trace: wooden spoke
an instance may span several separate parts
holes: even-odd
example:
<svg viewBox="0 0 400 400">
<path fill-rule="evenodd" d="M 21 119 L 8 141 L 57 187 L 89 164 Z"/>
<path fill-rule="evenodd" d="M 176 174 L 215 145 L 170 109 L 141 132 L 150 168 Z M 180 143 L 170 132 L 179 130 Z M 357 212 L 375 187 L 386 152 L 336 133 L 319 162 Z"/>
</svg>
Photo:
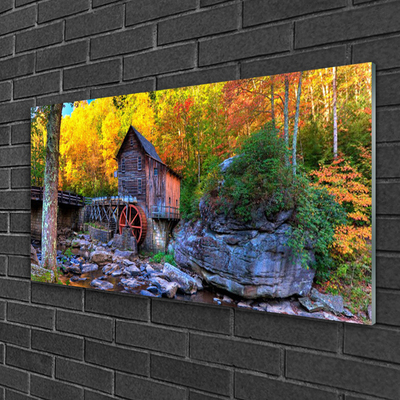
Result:
<svg viewBox="0 0 400 400">
<path fill-rule="evenodd" d="M 132 234 L 136 239 L 139 244 L 143 242 L 145 238 L 147 231 L 147 222 L 145 214 L 141 207 L 129 204 L 129 206 L 125 206 L 121 213 L 119 221 L 119 231 L 121 235 L 124 227 L 130 227 Z"/>
</svg>

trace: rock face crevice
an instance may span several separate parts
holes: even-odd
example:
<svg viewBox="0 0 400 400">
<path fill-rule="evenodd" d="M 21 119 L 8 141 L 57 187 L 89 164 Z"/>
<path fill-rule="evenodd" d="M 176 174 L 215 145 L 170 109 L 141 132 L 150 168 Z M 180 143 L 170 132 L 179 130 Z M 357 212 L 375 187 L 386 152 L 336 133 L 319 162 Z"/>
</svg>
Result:
<svg viewBox="0 0 400 400">
<path fill-rule="evenodd" d="M 315 273 L 314 269 L 302 267 L 300 257 L 295 255 L 287 244 L 293 227 L 289 223 L 294 210 L 283 211 L 268 219 L 261 208 L 255 209 L 252 214 L 252 221 L 244 223 L 233 217 L 233 213 L 226 213 L 217 212 L 213 202 L 202 199 L 200 203 L 201 218 L 195 222 L 181 222 L 174 231 L 174 248 L 176 261 L 180 267 L 192 270 L 200 275 L 210 284 L 239 296 L 250 299 L 266 297 L 273 298 L 284 298 L 296 294 L 304 296 L 309 294 Z M 315 260 L 312 249 L 307 249 L 311 260 Z"/>
</svg>

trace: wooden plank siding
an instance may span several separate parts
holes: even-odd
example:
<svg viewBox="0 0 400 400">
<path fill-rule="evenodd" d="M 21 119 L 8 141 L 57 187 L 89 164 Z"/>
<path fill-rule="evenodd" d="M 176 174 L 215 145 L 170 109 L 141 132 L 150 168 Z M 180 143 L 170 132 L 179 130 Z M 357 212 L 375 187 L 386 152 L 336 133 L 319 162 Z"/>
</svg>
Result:
<svg viewBox="0 0 400 400">
<path fill-rule="evenodd" d="M 151 218 L 151 213 L 154 205 L 163 208 L 169 206 L 179 208 L 180 204 L 180 178 L 169 168 L 164 164 L 148 154 L 143 147 L 133 130 L 131 128 L 127 134 L 121 147 L 118 154 L 118 191 L 119 195 L 130 195 L 136 197 L 139 205 L 143 208 L 148 218 Z M 138 179 L 142 179 L 142 189 L 140 194 L 138 188 Z M 138 169 L 138 158 L 141 157 L 141 169 Z M 124 172 L 122 167 L 124 161 Z"/>
</svg>

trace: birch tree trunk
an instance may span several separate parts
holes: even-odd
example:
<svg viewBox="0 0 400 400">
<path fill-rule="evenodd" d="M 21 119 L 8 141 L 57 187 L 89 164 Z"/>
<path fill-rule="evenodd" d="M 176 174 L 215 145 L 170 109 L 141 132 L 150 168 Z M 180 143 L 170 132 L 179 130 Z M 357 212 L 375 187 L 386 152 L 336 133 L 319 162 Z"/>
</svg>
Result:
<svg viewBox="0 0 400 400">
<path fill-rule="evenodd" d="M 287 73 L 285 76 L 285 90 L 284 111 L 284 138 L 287 150 L 289 150 L 289 79 Z M 288 153 L 286 153 L 285 160 L 287 166 L 289 166 L 289 158 Z"/>
<path fill-rule="evenodd" d="M 333 69 L 333 154 L 335 159 L 337 158 L 338 148 L 338 142 L 337 121 L 337 69 L 335 66 Z"/>
<path fill-rule="evenodd" d="M 293 134 L 292 153 L 292 157 L 293 173 L 294 177 L 296 175 L 297 161 L 297 145 L 298 127 L 299 119 L 300 101 L 302 85 L 302 82 L 303 72 L 300 72 L 297 93 L 296 108 L 294 126 Z"/>
<path fill-rule="evenodd" d="M 275 111 L 274 94 L 274 83 L 271 83 L 271 110 L 272 126 L 274 131 L 276 127 L 275 116 Z"/>
<path fill-rule="evenodd" d="M 57 278 L 57 217 L 58 195 L 59 156 L 59 152 L 60 132 L 63 104 L 51 105 L 47 126 L 46 164 L 45 167 L 43 204 L 42 223 L 42 267 L 53 270 L 55 281 Z"/>
</svg>

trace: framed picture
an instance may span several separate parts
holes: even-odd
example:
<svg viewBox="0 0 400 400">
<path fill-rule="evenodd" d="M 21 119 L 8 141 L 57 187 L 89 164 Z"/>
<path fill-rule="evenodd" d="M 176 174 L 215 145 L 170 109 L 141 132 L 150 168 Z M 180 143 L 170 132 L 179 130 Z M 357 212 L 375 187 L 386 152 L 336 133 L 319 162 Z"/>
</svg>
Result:
<svg viewBox="0 0 400 400">
<path fill-rule="evenodd" d="M 32 280 L 102 290 L 214 304 L 221 306 L 364 324 L 374 323 L 374 149 L 375 143 L 374 64 L 365 63 L 292 73 L 51 105 L 32 109 L 31 137 L 32 231 L 31 262 Z"/>
</svg>

